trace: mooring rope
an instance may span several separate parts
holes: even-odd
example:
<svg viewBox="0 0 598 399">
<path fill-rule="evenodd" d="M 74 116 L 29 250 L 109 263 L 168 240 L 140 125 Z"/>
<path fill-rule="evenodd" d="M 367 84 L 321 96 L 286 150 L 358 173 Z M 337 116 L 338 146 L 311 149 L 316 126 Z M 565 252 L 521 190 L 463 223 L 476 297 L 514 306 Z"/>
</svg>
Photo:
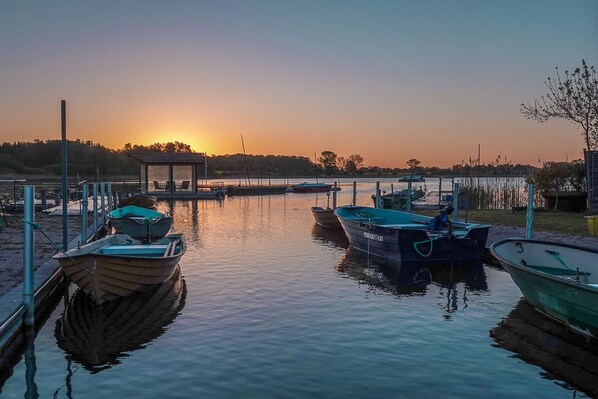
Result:
<svg viewBox="0 0 598 399">
<path fill-rule="evenodd" d="M 426 258 L 430 256 L 433 250 L 433 242 L 437 240 L 446 236 L 448 232 L 443 234 L 438 234 L 438 235 L 427 240 L 416 242 L 413 243 L 413 246 L 416 252 L 421 256 Z M 420 245 L 425 243 L 430 243 L 430 248 L 427 254 L 422 253 L 418 248 L 419 244 Z"/>
<path fill-rule="evenodd" d="M 85 267 L 83 266 L 64 251 L 62 250 L 60 246 L 51 239 L 43 230 L 37 222 L 34 222 L 23 220 L 23 222 L 32 226 L 34 230 L 38 230 L 52 245 L 54 249 L 63 254 L 69 259 L 88 273 L 89 275 L 93 275 L 94 273 Z"/>
</svg>

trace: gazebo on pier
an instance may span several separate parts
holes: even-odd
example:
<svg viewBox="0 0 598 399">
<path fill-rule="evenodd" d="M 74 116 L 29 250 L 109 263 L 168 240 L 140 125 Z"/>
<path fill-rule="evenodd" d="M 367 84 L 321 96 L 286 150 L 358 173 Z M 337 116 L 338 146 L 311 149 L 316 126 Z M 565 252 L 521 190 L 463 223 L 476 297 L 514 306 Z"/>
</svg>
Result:
<svg viewBox="0 0 598 399">
<path fill-rule="evenodd" d="M 141 191 L 162 198 L 176 199 L 211 198 L 215 198 L 215 191 L 198 189 L 198 177 L 205 174 L 207 160 L 204 154 L 194 153 L 154 152 L 132 152 L 127 155 L 139 163 L 139 182 Z"/>
</svg>

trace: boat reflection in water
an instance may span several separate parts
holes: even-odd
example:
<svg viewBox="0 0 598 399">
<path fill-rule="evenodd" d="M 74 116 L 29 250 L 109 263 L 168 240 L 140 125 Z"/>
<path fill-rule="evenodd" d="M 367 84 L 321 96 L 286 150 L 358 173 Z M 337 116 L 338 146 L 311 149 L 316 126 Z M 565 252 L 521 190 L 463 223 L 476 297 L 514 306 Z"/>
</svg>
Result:
<svg viewBox="0 0 598 399">
<path fill-rule="evenodd" d="M 313 240 L 331 248 L 337 248 L 344 249 L 348 248 L 350 244 L 346 236 L 346 235 L 342 229 L 332 229 L 326 228 L 317 224 L 314 224 L 311 233 Z"/>
<path fill-rule="evenodd" d="M 540 374 L 542 378 L 553 380 L 560 380 L 559 385 L 574 391 L 579 390 L 592 397 L 598 397 L 598 346 L 595 339 L 588 339 L 534 309 L 525 299 L 521 299 L 509 315 L 490 331 L 490 335 L 495 341 L 498 346 L 515 353 L 517 357 L 528 363 L 536 365 L 544 369 Z"/>
<path fill-rule="evenodd" d="M 56 321 L 55 335 L 59 346 L 68 354 L 69 359 L 81 364 L 93 374 L 121 363 L 120 359 L 128 355 L 124 352 L 129 352 L 143 348 L 166 331 L 168 325 L 172 323 L 184 307 L 186 295 L 186 285 L 178 266 L 175 273 L 162 284 L 147 291 L 97 306 L 80 288 L 72 297 L 61 318 Z"/>
<path fill-rule="evenodd" d="M 349 246 L 337 266 L 337 271 L 347 275 L 361 283 L 368 284 L 371 292 L 380 289 L 398 296 L 410 296 L 425 295 L 431 283 L 442 288 L 447 287 L 447 304 L 446 309 L 449 313 L 458 310 L 458 302 L 457 283 L 463 283 L 463 299 L 465 308 L 467 301 L 466 295 L 468 291 L 482 291 L 487 290 L 487 281 L 482 262 L 478 262 L 451 266 L 446 264 L 399 263 L 373 256 L 369 257 L 361 251 Z"/>
</svg>

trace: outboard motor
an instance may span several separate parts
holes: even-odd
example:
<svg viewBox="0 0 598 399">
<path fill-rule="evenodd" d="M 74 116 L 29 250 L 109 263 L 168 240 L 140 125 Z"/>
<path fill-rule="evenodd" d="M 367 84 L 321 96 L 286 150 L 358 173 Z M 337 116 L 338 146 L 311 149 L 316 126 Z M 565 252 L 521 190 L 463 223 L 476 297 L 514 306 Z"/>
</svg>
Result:
<svg viewBox="0 0 598 399">
<path fill-rule="evenodd" d="M 448 225 L 449 221 L 449 216 L 454 210 L 453 206 L 450 204 L 446 206 L 446 207 L 439 211 L 437 215 L 430 221 L 429 226 L 430 230 L 435 231 L 440 231 L 444 229 Z"/>
</svg>

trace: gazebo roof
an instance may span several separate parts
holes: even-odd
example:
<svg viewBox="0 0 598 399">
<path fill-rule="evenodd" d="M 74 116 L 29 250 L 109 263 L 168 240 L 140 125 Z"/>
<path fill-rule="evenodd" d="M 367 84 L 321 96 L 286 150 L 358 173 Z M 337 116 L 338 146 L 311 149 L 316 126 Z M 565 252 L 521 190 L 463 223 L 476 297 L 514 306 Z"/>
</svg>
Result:
<svg viewBox="0 0 598 399">
<path fill-rule="evenodd" d="M 165 152 L 151 152 L 134 152 L 128 153 L 129 156 L 137 161 L 141 164 L 205 164 L 205 158 L 203 154 L 197 153 L 187 153 Z"/>
</svg>

